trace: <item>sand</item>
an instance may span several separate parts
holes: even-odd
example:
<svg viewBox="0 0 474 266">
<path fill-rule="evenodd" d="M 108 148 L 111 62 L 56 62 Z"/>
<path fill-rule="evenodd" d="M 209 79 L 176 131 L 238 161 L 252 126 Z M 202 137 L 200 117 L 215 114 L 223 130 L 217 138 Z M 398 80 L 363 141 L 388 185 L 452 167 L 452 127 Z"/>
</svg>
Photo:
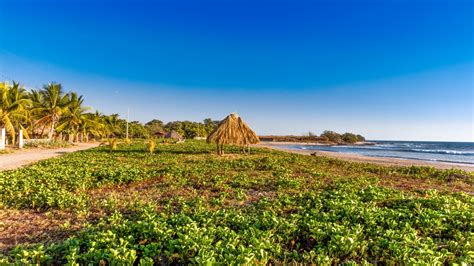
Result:
<svg viewBox="0 0 474 266">
<path fill-rule="evenodd" d="M 9 170 L 18 168 L 42 160 L 63 155 L 63 154 L 87 149 L 98 146 L 100 143 L 81 143 L 76 146 L 66 148 L 52 149 L 30 149 L 18 150 L 12 153 L 4 154 L 0 154 L 0 170 Z"/>
<path fill-rule="evenodd" d="M 310 143 L 300 143 L 290 142 L 292 143 L 284 142 L 262 142 L 256 145 L 258 147 L 263 147 L 278 150 L 300 154 L 309 155 L 316 152 L 316 156 L 323 156 L 335 158 L 350 161 L 369 163 L 371 163 L 388 166 L 429 166 L 434 167 L 438 169 L 459 169 L 470 172 L 474 172 L 474 165 L 437 162 L 431 162 L 427 161 L 415 160 L 392 158 L 372 157 L 355 154 L 342 153 L 336 152 L 323 151 L 305 150 L 295 150 L 279 146 L 282 145 L 315 145 Z"/>
</svg>

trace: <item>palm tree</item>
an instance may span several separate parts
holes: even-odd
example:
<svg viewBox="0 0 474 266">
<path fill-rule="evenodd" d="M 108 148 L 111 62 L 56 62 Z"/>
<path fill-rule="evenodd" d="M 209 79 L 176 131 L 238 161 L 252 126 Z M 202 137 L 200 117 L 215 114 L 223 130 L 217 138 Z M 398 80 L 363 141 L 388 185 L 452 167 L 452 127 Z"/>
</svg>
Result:
<svg viewBox="0 0 474 266">
<path fill-rule="evenodd" d="M 15 143 L 15 139 L 16 133 L 15 128 L 23 129 L 27 137 L 27 132 L 23 126 L 23 122 L 26 121 L 28 116 L 27 113 L 31 102 L 28 96 L 28 92 L 15 81 L 12 86 L 10 86 L 6 83 L 0 83 L 0 122 L 6 129 L 12 140 L 12 143 Z"/>
<path fill-rule="evenodd" d="M 54 136 L 56 125 L 64 112 L 66 112 L 68 107 L 69 102 L 68 95 L 64 93 L 61 84 L 55 83 L 51 83 L 44 86 L 43 89 L 37 92 L 32 92 L 38 97 L 38 101 L 32 111 L 40 117 L 35 123 L 38 124 L 46 126 L 47 125 L 51 127 L 48 133 L 48 139 L 51 140 Z"/>
<path fill-rule="evenodd" d="M 82 95 L 80 97 L 76 92 L 72 92 L 67 94 L 67 100 L 66 109 L 58 124 L 56 129 L 58 132 L 65 131 L 70 135 L 69 139 L 75 142 L 79 141 L 78 140 L 78 136 L 80 128 L 86 121 L 87 117 L 85 116 L 85 112 L 91 108 L 87 107 L 82 107 L 84 99 Z"/>
<path fill-rule="evenodd" d="M 112 136 L 117 137 L 117 135 L 119 135 L 121 131 L 121 126 L 123 125 L 123 121 L 120 119 L 118 114 L 111 114 L 113 115 L 104 116 L 104 122 L 106 130 L 106 134 L 109 139 Z"/>
<path fill-rule="evenodd" d="M 95 137 L 102 138 L 106 137 L 106 128 L 104 122 L 103 115 L 102 115 L 97 111 L 94 113 L 88 113 L 84 115 L 84 119 L 82 125 L 81 123 L 80 131 L 87 141 L 89 140 L 89 135 L 91 135 Z"/>
</svg>

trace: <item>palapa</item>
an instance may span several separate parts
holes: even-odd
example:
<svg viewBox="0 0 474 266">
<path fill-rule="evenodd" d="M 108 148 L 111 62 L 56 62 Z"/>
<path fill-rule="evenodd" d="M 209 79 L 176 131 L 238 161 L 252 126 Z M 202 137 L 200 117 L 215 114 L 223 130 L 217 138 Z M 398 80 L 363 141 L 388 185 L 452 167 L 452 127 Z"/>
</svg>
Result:
<svg viewBox="0 0 474 266">
<path fill-rule="evenodd" d="M 254 144 L 259 143 L 259 139 L 255 132 L 235 113 L 232 113 L 219 123 L 219 125 L 211 132 L 207 138 L 207 142 L 209 143 L 213 142 L 217 144 L 217 153 L 222 156 L 223 152 L 223 145 L 228 144 L 235 145 L 239 145 L 243 147 L 248 147 L 250 151 L 250 144 Z"/>
<path fill-rule="evenodd" d="M 173 130 L 169 132 L 164 135 L 165 138 L 172 139 L 179 141 L 182 141 L 184 139 L 177 131 Z"/>
</svg>

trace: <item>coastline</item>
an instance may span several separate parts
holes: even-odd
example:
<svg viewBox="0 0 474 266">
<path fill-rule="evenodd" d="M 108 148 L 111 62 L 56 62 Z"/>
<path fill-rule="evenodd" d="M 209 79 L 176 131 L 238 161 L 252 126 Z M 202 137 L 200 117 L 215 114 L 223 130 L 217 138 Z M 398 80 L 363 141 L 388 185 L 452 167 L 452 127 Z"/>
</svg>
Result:
<svg viewBox="0 0 474 266">
<path fill-rule="evenodd" d="M 387 166 L 427 166 L 439 169 L 458 169 L 470 172 L 474 172 L 474 165 L 463 164 L 442 162 L 407 159 L 384 157 L 373 157 L 356 154 L 345 153 L 326 151 L 304 150 L 296 150 L 280 146 L 283 145 L 316 145 L 312 143 L 284 142 L 262 142 L 254 146 L 299 154 L 310 155 L 316 152 L 317 156 L 324 156 L 349 161 L 367 163 L 372 163 Z"/>
</svg>

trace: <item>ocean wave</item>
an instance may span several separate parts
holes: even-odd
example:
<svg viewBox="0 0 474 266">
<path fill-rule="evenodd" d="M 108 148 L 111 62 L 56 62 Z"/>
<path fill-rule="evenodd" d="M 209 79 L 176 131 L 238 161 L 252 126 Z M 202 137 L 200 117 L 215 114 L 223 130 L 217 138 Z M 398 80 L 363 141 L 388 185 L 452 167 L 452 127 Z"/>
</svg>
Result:
<svg viewBox="0 0 474 266">
<path fill-rule="evenodd" d="M 474 155 L 474 151 L 465 151 L 447 150 L 440 150 L 422 149 L 411 149 L 414 151 L 418 152 L 433 153 L 446 154 L 463 155 Z"/>
<path fill-rule="evenodd" d="M 474 165 L 474 162 L 464 161 L 460 161 L 445 159 L 440 159 L 428 158 L 430 159 L 424 158 L 410 157 L 406 157 L 391 155 L 365 155 L 371 157 L 375 157 L 379 158 L 381 157 L 390 158 L 394 158 L 406 160 L 428 161 L 433 162 L 440 162 L 457 164 L 466 165 Z"/>
<path fill-rule="evenodd" d="M 303 146 L 298 145 L 294 145 L 293 148 L 304 150 L 316 150 L 340 152 L 348 152 L 366 154 L 375 153 L 379 154 L 387 152 L 408 153 L 433 154 L 437 154 L 449 156 L 461 156 L 474 157 L 474 151 L 472 146 L 468 147 L 452 147 L 441 147 L 445 145 L 436 144 L 436 146 L 431 144 L 409 143 L 402 143 L 402 146 L 398 143 L 394 144 L 390 143 L 382 143 L 371 146 L 345 145 L 328 146 L 312 145 Z"/>
</svg>

